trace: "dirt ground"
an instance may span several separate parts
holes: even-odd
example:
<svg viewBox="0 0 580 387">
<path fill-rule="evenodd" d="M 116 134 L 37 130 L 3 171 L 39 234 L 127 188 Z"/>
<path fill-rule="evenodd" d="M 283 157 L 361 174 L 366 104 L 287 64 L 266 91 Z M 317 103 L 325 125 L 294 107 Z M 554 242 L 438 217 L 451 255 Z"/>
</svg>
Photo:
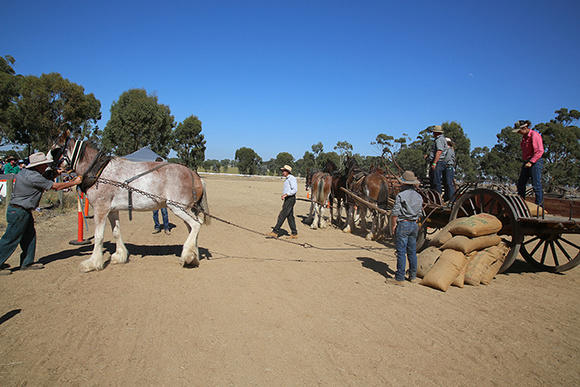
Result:
<svg viewBox="0 0 580 387">
<path fill-rule="evenodd" d="M 183 222 L 170 212 L 171 235 L 153 234 L 152 213 L 135 213 L 131 223 L 126 212 L 121 215 L 123 238 L 131 255 L 126 265 L 107 265 L 103 271 L 84 274 L 78 271 L 79 263 L 89 257 L 93 246 L 75 246 L 68 243 L 77 238 L 77 212 L 37 222 L 37 259 L 46 265 L 44 270 L 20 272 L 0 277 L 0 385 L 126 386 L 131 385 L 197 386 L 254 385 L 388 385 L 580 385 L 580 335 L 576 332 L 580 316 L 579 300 L 580 268 L 560 274 L 537 272 L 521 260 L 486 286 L 451 288 L 445 293 L 417 284 L 408 283 L 402 289 L 384 282 L 395 274 L 396 261 L 392 242 L 368 242 L 360 235 L 345 234 L 334 227 L 313 231 L 301 222 L 310 208 L 301 180 L 296 209 L 299 237 L 296 243 L 309 243 L 312 248 L 273 239 L 214 220 L 200 231 L 201 267 L 194 269 L 181 268 L 177 260 L 187 233 Z M 281 207 L 282 179 L 205 176 L 212 214 L 261 233 L 269 232 Z M 105 248 L 107 260 L 114 248 L 111 231 L 107 227 Z M 13 267 L 19 266 L 17 252 L 7 262 Z M 92 221 L 84 237 L 93 237 Z"/>
</svg>

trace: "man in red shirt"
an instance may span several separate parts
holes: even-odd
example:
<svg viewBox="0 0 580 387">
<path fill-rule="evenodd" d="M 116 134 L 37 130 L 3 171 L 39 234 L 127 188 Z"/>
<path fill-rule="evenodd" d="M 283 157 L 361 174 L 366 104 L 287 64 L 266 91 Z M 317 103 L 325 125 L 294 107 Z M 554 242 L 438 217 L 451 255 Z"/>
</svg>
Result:
<svg viewBox="0 0 580 387">
<path fill-rule="evenodd" d="M 532 185 L 535 195 L 535 204 L 543 206 L 543 192 L 541 182 L 541 175 L 544 162 L 542 158 L 544 151 L 543 143 L 541 135 L 537 132 L 530 129 L 531 123 L 529 120 L 519 120 L 514 125 L 513 132 L 517 132 L 522 135 L 521 147 L 522 151 L 523 164 L 517 184 L 518 194 L 525 199 L 526 185 L 530 177 L 532 181 Z"/>
</svg>

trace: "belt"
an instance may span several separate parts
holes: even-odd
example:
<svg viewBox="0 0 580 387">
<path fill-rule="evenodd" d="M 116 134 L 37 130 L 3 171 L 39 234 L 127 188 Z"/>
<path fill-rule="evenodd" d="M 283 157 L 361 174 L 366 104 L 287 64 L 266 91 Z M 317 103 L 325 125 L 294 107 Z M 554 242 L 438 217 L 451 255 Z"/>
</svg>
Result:
<svg viewBox="0 0 580 387">
<path fill-rule="evenodd" d="M 16 208 L 18 208 L 29 212 L 32 210 L 23 207 L 19 205 L 15 204 L 9 204 L 11 207 Z"/>
<path fill-rule="evenodd" d="M 397 220 L 399 221 L 412 222 L 416 222 L 416 220 L 412 220 L 400 219 L 402 220 Z"/>
</svg>

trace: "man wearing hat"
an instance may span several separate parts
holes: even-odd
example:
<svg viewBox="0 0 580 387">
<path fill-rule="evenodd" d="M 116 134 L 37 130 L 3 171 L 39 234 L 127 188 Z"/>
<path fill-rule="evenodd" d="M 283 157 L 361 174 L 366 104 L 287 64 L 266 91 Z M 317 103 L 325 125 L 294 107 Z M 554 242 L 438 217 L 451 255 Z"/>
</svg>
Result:
<svg viewBox="0 0 580 387">
<path fill-rule="evenodd" d="M 4 174 L 18 174 L 20 171 L 16 158 L 12 156 L 10 156 L 6 159 L 7 163 L 4 166 Z"/>
<path fill-rule="evenodd" d="M 430 129 L 432 132 L 435 140 L 432 146 L 429 154 L 425 156 L 430 165 L 429 169 L 430 187 L 440 194 L 442 193 L 442 189 L 441 185 L 443 172 L 446 167 L 447 143 L 443 134 L 442 126 L 436 125 Z"/>
<path fill-rule="evenodd" d="M 531 130 L 531 122 L 528 120 L 519 120 L 514 125 L 513 131 L 522 135 L 522 139 L 521 144 L 523 163 L 517 184 L 518 194 L 525 199 L 527 181 L 531 179 L 533 188 L 535 195 L 535 205 L 543 205 L 543 192 L 541 182 L 541 177 L 544 161 L 542 158 L 544 151 L 542 136 L 537 131 Z"/>
<path fill-rule="evenodd" d="M 80 176 L 71 181 L 64 183 L 56 183 L 42 176 L 51 161 L 41 151 L 30 156 L 30 164 L 17 175 L 6 215 L 7 223 L 6 231 L 0 240 L 0 275 L 12 274 L 11 270 L 6 269 L 2 270 L 2 266 L 15 250 L 19 243 L 22 251 L 20 258 L 20 270 L 43 269 L 42 263 L 34 263 L 36 244 L 36 234 L 32 212 L 38 206 L 44 191 L 51 189 L 62 190 L 80 184 L 82 180 Z"/>
<path fill-rule="evenodd" d="M 286 219 L 291 230 L 291 234 L 290 238 L 297 239 L 297 230 L 293 210 L 296 200 L 296 194 L 298 190 L 297 181 L 295 177 L 291 174 L 292 169 L 289 165 L 285 165 L 281 169 L 284 177 L 286 178 L 284 184 L 281 198 L 284 202 L 281 210 L 279 214 L 276 226 L 274 226 L 273 231 L 268 234 L 268 237 L 275 238 L 279 236 L 281 227 Z"/>
<path fill-rule="evenodd" d="M 418 226 L 417 222 L 422 211 L 423 201 L 422 197 L 415 189 L 420 183 L 416 178 L 412 171 L 405 171 L 401 178 L 397 178 L 401 184 L 400 191 L 396 197 L 392 212 L 392 230 L 395 237 L 395 241 L 397 261 L 397 269 L 393 284 L 404 287 L 406 263 L 407 259 L 409 260 L 409 272 L 408 280 L 415 283 L 417 274 L 417 266 L 416 243 L 418 231 Z"/>
<path fill-rule="evenodd" d="M 445 138 L 448 147 L 446 156 L 445 160 L 446 164 L 446 168 L 443 172 L 443 183 L 445 190 L 444 201 L 448 201 L 452 199 L 455 192 L 455 188 L 453 183 L 454 179 L 455 163 L 455 156 L 454 145 L 453 141 L 449 138 Z"/>
</svg>

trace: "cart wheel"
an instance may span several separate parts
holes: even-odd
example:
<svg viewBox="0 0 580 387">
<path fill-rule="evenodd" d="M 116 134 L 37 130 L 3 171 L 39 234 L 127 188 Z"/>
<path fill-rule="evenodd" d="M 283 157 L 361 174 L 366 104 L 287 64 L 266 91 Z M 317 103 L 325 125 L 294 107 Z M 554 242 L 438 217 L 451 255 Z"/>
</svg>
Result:
<svg viewBox="0 0 580 387">
<path fill-rule="evenodd" d="M 423 250 L 428 246 L 427 231 L 425 227 L 419 227 L 418 232 L 416 243 L 416 250 L 417 252 L 421 252 Z"/>
<path fill-rule="evenodd" d="M 569 270 L 580 264 L 580 246 L 569 239 L 572 234 L 547 234 L 534 236 L 529 239 L 524 241 L 521 247 L 521 253 L 525 260 L 533 266 L 546 271 L 556 273 Z"/>
<path fill-rule="evenodd" d="M 475 214 L 484 213 L 490 214 L 495 216 L 502 222 L 503 226 L 497 235 L 502 235 L 509 241 L 510 249 L 499 272 L 501 273 L 511 266 L 517 257 L 523 240 L 523 235 L 520 233 L 516 215 L 521 212 L 521 198 L 511 195 L 504 194 L 493 190 L 483 188 L 479 188 L 467 192 L 457 199 L 451 211 L 450 217 L 450 221 L 462 217 L 468 217 Z"/>
</svg>

